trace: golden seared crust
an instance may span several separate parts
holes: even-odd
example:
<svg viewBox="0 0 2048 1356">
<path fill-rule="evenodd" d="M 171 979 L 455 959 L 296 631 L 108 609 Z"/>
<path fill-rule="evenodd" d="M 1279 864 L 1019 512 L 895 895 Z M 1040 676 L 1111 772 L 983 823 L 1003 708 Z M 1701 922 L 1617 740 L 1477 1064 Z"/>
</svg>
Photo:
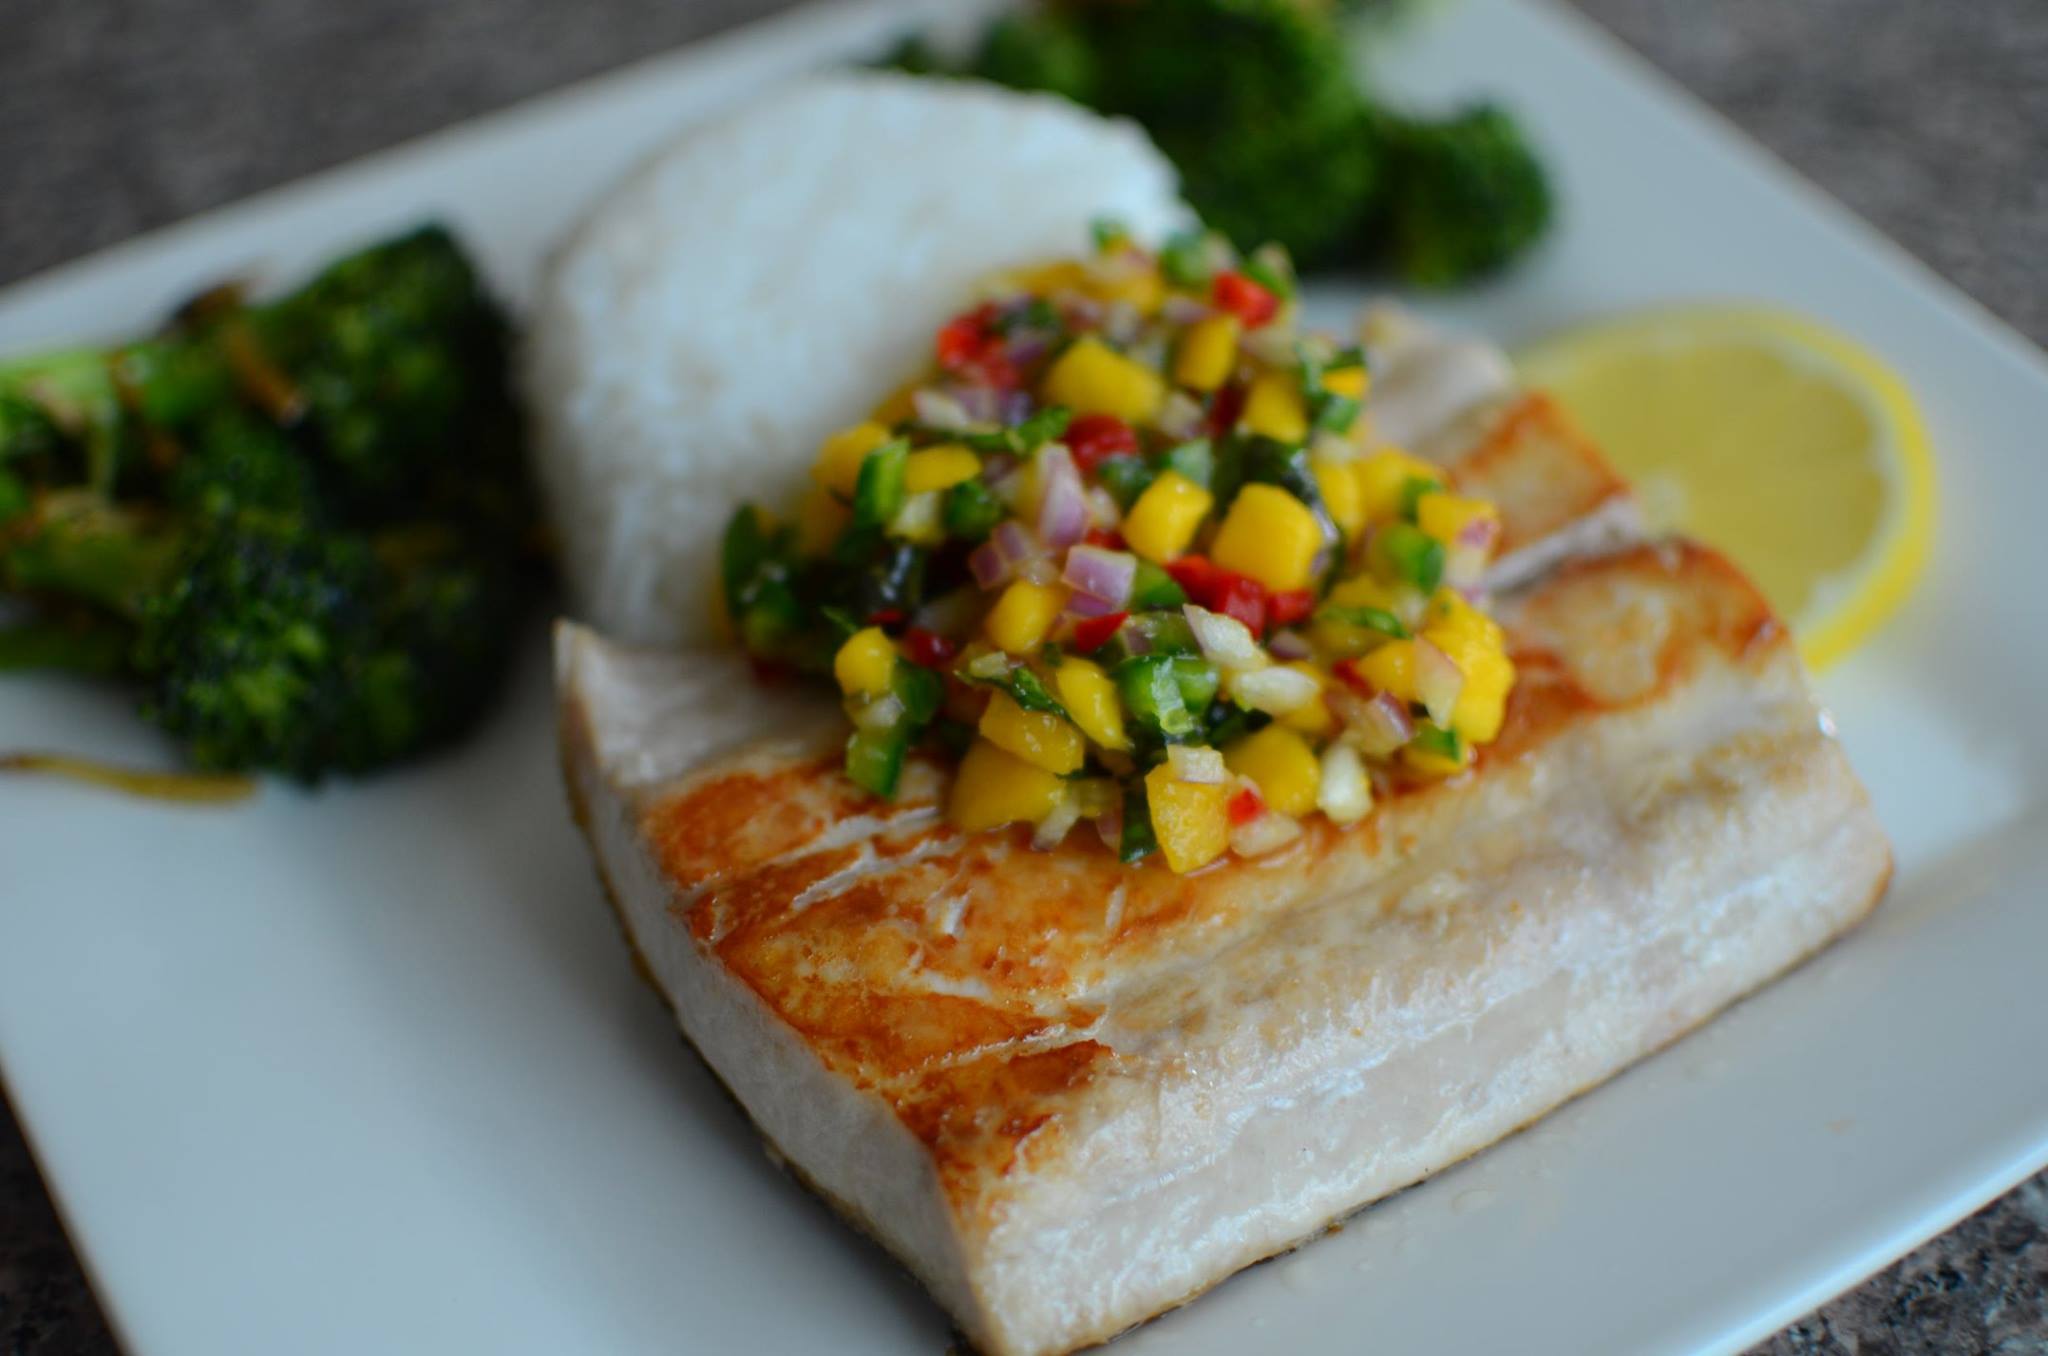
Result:
<svg viewBox="0 0 2048 1356">
<path fill-rule="evenodd" d="M 1564 569 L 1509 612 L 1510 643 L 1522 672 L 1502 735 L 1474 774 L 1448 784 L 1398 787 L 1365 822 L 1342 830 L 1318 819 L 1292 848 L 1256 862 L 1234 859 L 1183 878 L 1154 861 L 1127 868 L 1084 831 L 1055 853 L 1030 851 L 1026 831 L 962 836 L 937 821 L 938 774 L 926 767 L 895 806 L 878 808 L 849 789 L 833 757 L 766 761 L 746 756 L 704 769 L 646 805 L 640 831 L 677 892 L 676 916 L 702 946 L 804 1039 L 834 1073 L 883 1097 L 932 1154 L 957 1209 L 972 1214 L 1006 1173 L 1059 1152 L 1063 1109 L 1127 1060 L 1106 1037 L 1107 1007 L 1123 994 L 1122 1022 L 1142 1027 L 1208 1016 L 1150 1012 L 1149 980 L 1203 960 L 1305 902 L 1368 886 L 1442 831 L 1476 786 L 1503 778 L 1574 728 L 1663 698 L 1707 669 L 1755 672 L 1790 663 L 1787 641 L 1757 592 L 1718 554 L 1691 543 L 1648 546 Z"/>
<path fill-rule="evenodd" d="M 1551 396 L 1540 391 L 1521 394 L 1486 414 L 1477 440 L 1450 463 L 1452 478 L 1462 492 L 1494 502 L 1502 511 L 1502 553 L 1509 556 L 1568 531 L 1630 495 L 1629 486 Z"/>
</svg>

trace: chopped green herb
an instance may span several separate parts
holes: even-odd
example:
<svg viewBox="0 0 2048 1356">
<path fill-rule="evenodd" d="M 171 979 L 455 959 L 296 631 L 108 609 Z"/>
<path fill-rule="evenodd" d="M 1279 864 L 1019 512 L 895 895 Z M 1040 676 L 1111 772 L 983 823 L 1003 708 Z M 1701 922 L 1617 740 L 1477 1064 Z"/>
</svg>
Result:
<svg viewBox="0 0 2048 1356">
<path fill-rule="evenodd" d="M 819 608 L 820 615 L 826 620 L 835 634 L 834 639 L 841 642 L 863 628 L 861 621 L 843 608 L 826 603 Z"/>
<path fill-rule="evenodd" d="M 1177 232 L 1168 239 L 1160 251 L 1159 264 L 1167 281 L 1177 287 L 1196 291 L 1206 290 L 1210 283 L 1209 249 L 1206 234 L 1199 230 Z"/>
<path fill-rule="evenodd" d="M 1006 508 L 986 483 L 979 479 L 971 479 L 956 485 L 947 492 L 943 507 L 943 525 L 948 536 L 968 542 L 977 543 L 987 538 L 1007 513 Z"/>
<path fill-rule="evenodd" d="M 1149 814 L 1149 803 L 1142 782 L 1127 787 L 1124 795 L 1122 824 L 1118 852 L 1119 860 L 1126 864 L 1135 863 L 1157 850 L 1158 845 Z"/>
<path fill-rule="evenodd" d="M 1098 251 L 1108 250 L 1129 237 L 1129 231 L 1125 224 L 1118 219 L 1107 216 L 1095 218 L 1091 223 L 1091 236 Z"/>
<path fill-rule="evenodd" d="M 1127 511 L 1154 479 L 1157 472 L 1137 455 L 1118 455 L 1098 463 L 1094 471 L 1096 481 L 1109 491 L 1121 509 Z"/>
<path fill-rule="evenodd" d="M 1450 760 L 1463 761 L 1463 741 L 1456 732 L 1425 721 L 1418 723 L 1412 742 L 1413 746 L 1420 751 L 1439 755 Z"/>
<path fill-rule="evenodd" d="M 1292 261 L 1284 247 L 1276 243 L 1270 243 L 1256 248 L 1245 262 L 1242 270 L 1247 276 L 1283 300 L 1293 299 L 1297 290 Z"/>
<path fill-rule="evenodd" d="M 1022 665 L 1011 667 L 1006 662 L 1003 668 L 977 661 L 964 671 L 969 681 L 1005 692 L 1023 710 L 1047 712 L 1066 718 L 1068 714 L 1062 704 L 1047 691 L 1042 682 L 1032 670 Z"/>
<path fill-rule="evenodd" d="M 961 440 L 978 452 L 1005 452 L 1016 455 L 1024 455 L 1063 435 L 1072 419 L 1072 411 L 1062 406 L 1051 406 L 1035 412 L 1017 425 L 997 430 L 961 435 Z"/>
</svg>

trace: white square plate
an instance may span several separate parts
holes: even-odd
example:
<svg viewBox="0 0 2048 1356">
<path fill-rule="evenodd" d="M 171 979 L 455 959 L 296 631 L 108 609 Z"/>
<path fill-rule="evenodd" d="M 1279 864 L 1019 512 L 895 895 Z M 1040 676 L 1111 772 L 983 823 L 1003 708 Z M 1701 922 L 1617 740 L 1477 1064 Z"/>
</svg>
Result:
<svg viewBox="0 0 2048 1356">
<path fill-rule="evenodd" d="M 885 1260 L 779 1175 L 630 971 L 558 792 L 539 635 L 512 698 L 473 745 L 418 770 L 308 796 L 278 785 L 242 809 L 188 809 L 130 802 L 52 782 L 0 780 L 0 1059 L 12 1095 L 118 1330 L 141 1354 L 942 1350 L 946 1323 Z M 1138 1333 L 1128 1350 L 1647 1353 L 1732 1350 L 1767 1333 L 2047 1162 L 2048 831 L 2038 783 L 2048 731 L 2034 704 L 2048 674 L 2047 545 L 2048 368 L 2041 356 L 1564 11 L 1517 0 L 1468 0 L 1382 56 L 1400 86 L 1422 93 L 1497 91 L 1526 113 L 1561 168 L 1564 227 L 1539 259 L 1504 285 L 1434 309 L 1510 342 L 1609 308 L 1688 297 L 1756 297 L 1811 311 L 1875 346 L 1914 382 L 1939 445 L 1945 496 L 1936 566 L 1903 618 L 1821 684 L 1898 847 L 1896 887 L 1869 925 L 1818 961 L 1534 1129 Z M 15 287 L 0 298 L 0 349 L 123 332 L 224 272 L 296 273 L 347 242 L 433 214 L 453 220 L 516 299 L 545 245 L 596 189 L 680 124 L 774 78 L 883 41 L 920 7 L 870 3 L 804 10 L 182 225 Z M 0 687 L 0 747 L 51 746 L 130 758 L 165 755 L 111 693 L 25 679 Z"/>
</svg>

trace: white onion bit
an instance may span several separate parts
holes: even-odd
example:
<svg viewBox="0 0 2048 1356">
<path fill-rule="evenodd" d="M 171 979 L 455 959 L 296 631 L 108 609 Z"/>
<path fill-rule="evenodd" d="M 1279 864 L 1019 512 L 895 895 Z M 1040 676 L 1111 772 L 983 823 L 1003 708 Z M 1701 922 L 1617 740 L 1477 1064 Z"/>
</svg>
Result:
<svg viewBox="0 0 2048 1356">
<path fill-rule="evenodd" d="M 1225 668 L 1249 670 L 1265 667 L 1269 660 L 1248 627 L 1236 618 L 1213 612 L 1194 604 L 1186 604 L 1183 609 L 1184 615 L 1205 658 Z"/>
<path fill-rule="evenodd" d="M 1168 748 L 1168 759 L 1175 778 L 1185 782 L 1208 785 L 1221 785 L 1227 780 L 1228 772 L 1221 751 L 1205 746 L 1173 745 Z"/>
</svg>

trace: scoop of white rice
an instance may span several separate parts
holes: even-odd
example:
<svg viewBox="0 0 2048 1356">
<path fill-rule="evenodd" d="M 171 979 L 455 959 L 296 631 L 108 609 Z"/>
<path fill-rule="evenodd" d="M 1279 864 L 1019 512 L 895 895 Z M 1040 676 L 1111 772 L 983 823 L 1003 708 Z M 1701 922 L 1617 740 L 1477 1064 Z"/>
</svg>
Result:
<svg viewBox="0 0 2048 1356">
<path fill-rule="evenodd" d="M 779 89 L 724 119 L 692 130 L 599 203 L 556 257 L 543 281 L 529 333 L 526 374 L 542 472 L 576 610 L 614 636 L 652 645 L 707 642 L 721 528 L 741 500 L 791 506 L 821 438 L 860 417 L 926 359 L 933 332 L 990 272 L 1084 249 L 1091 219 L 1117 217 L 1142 238 L 1156 239 L 1186 220 L 1171 167 L 1134 126 L 1100 119 L 1063 101 L 961 83 L 876 74 L 833 74 Z"/>
</svg>

